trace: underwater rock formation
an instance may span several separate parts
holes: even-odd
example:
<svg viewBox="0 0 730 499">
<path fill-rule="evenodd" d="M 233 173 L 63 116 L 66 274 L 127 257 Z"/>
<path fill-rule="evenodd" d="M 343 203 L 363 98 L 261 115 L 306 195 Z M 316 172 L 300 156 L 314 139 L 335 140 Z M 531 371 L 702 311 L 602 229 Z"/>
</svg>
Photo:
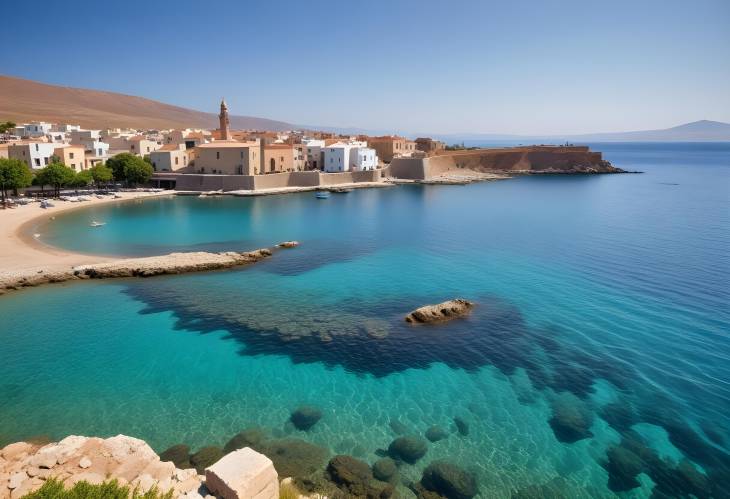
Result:
<svg viewBox="0 0 730 499">
<path fill-rule="evenodd" d="M 425 469 L 420 483 L 428 490 L 436 492 L 449 499 L 469 499 L 475 496 L 478 490 L 476 480 L 472 474 L 455 465 L 443 460 L 439 460 L 431 463 Z"/>
<path fill-rule="evenodd" d="M 245 447 L 253 447 L 259 444 L 265 439 L 266 435 L 264 430 L 260 428 L 250 428 L 245 430 L 244 430 L 233 437 L 227 442 L 223 449 L 226 454 Z"/>
<path fill-rule="evenodd" d="M 579 440 L 592 437 L 593 435 L 590 429 L 592 422 L 592 415 L 583 405 L 582 401 L 573 396 L 566 395 L 555 399 L 552 404 L 552 416 L 549 423 L 556 437 L 560 442 L 567 443 L 573 443 Z"/>
<path fill-rule="evenodd" d="M 434 425 L 428 428 L 425 434 L 426 438 L 431 442 L 436 442 L 445 438 L 449 435 L 444 429 L 439 426 Z"/>
<path fill-rule="evenodd" d="M 461 317 L 467 314 L 473 308 L 474 304 L 464 299 L 455 299 L 433 305 L 428 305 L 420 307 L 410 313 L 405 317 L 405 321 L 411 323 L 435 323 L 447 321 Z"/>
<path fill-rule="evenodd" d="M 297 408 L 290 416 L 290 420 L 296 428 L 303 431 L 307 431 L 313 427 L 322 417 L 322 412 L 316 407 L 308 405 L 304 405 Z"/>
<path fill-rule="evenodd" d="M 398 475 L 398 469 L 396 463 L 392 458 L 384 457 L 375 462 L 372 467 L 372 472 L 374 477 L 379 480 L 386 482 L 390 481 Z"/>
<path fill-rule="evenodd" d="M 204 473 L 205 468 L 215 463 L 224 456 L 224 452 L 220 447 L 214 446 L 208 446 L 202 448 L 190 456 L 190 462 L 200 474 Z"/>
<path fill-rule="evenodd" d="M 404 437 L 399 437 L 392 441 L 388 448 L 388 454 L 394 459 L 400 460 L 410 464 L 413 464 L 423 457 L 426 453 L 428 448 L 427 442 L 422 438 L 417 436 L 402 436 Z"/>
</svg>

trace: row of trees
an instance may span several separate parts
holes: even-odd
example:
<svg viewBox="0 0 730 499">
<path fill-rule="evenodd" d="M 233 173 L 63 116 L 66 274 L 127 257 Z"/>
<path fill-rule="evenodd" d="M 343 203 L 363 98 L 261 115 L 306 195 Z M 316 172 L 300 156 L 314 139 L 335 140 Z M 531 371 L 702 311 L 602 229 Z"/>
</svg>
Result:
<svg viewBox="0 0 730 499">
<path fill-rule="evenodd" d="M 0 158 L 0 195 L 3 203 L 11 191 L 17 194 L 17 190 L 32 185 L 40 186 L 43 191 L 46 185 L 52 187 L 54 196 L 59 197 L 62 187 L 87 187 L 93 184 L 99 187 L 109 184 L 112 180 L 124 182 L 128 185 L 136 185 L 148 182 L 153 172 L 153 168 L 148 162 L 141 158 L 128 153 L 122 153 L 109 159 L 106 164 L 98 164 L 88 169 L 77 172 L 59 161 L 59 157 L 54 157 L 49 165 L 33 172 L 22 160 L 14 159 Z"/>
</svg>

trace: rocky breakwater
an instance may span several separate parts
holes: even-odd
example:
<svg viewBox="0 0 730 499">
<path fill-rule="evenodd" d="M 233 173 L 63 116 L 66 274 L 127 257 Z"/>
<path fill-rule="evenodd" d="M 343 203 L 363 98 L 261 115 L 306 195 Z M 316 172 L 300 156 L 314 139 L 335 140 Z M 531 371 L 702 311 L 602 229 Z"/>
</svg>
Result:
<svg viewBox="0 0 730 499">
<path fill-rule="evenodd" d="M 117 260 L 110 262 L 73 267 L 66 270 L 45 271 L 42 269 L 33 271 L 0 273 L 0 294 L 12 290 L 45 284 L 84 279 L 98 279 L 132 277 L 148 277 L 167 274 L 175 274 L 223 269 L 255 263 L 273 254 L 268 248 L 247 252 L 223 252 L 219 253 L 201 252 L 185 252 L 149 257 Z"/>
<path fill-rule="evenodd" d="M 47 480 L 54 479 L 69 489 L 79 482 L 94 484 L 115 480 L 121 485 L 143 494 L 153 489 L 162 494 L 170 493 L 174 497 L 193 499 L 220 497 L 226 499 L 254 498 L 259 499 L 276 499 L 280 496 L 278 476 L 271 460 L 248 447 L 227 454 L 206 468 L 202 476 L 193 468 L 179 468 L 172 462 L 164 461 L 142 440 L 122 435 L 118 435 L 107 439 L 78 436 L 70 436 L 56 443 L 44 445 L 21 442 L 11 444 L 0 450 L 0 499 L 18 499 L 40 488 Z"/>
<path fill-rule="evenodd" d="M 410 313 L 405 317 L 405 321 L 414 324 L 423 324 L 438 323 L 447 321 L 462 317 L 468 314 L 475 304 L 465 299 L 458 298 L 433 305 L 428 305 L 420 307 Z"/>
</svg>

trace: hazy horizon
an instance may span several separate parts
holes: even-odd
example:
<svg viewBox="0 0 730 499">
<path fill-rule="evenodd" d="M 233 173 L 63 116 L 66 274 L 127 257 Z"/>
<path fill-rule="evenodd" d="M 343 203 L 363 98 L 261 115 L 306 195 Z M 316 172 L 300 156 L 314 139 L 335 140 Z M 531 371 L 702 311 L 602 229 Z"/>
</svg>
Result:
<svg viewBox="0 0 730 499">
<path fill-rule="evenodd" d="M 730 3 L 708 0 L 694 3 L 648 1 L 639 5 L 623 1 L 600 5 L 571 1 L 547 6 L 542 2 L 519 2 L 510 5 L 464 2 L 454 5 L 426 2 L 374 3 L 366 10 L 330 2 L 316 2 L 303 9 L 299 4 L 255 5 L 220 2 L 204 7 L 185 1 L 170 11 L 154 10 L 138 1 L 127 2 L 124 9 L 100 9 L 97 4 L 79 2 L 72 8 L 62 5 L 14 5 L 8 12 L 8 40 L 24 40 L 30 32 L 34 37 L 18 51 L 6 50 L 0 57 L 4 74 L 60 85 L 119 92 L 213 113 L 221 96 L 225 96 L 232 114 L 270 118 L 300 125 L 422 131 L 445 134 L 564 135 L 661 129 L 699 120 L 730 121 Z M 57 29 L 76 22 L 80 29 Z"/>
</svg>

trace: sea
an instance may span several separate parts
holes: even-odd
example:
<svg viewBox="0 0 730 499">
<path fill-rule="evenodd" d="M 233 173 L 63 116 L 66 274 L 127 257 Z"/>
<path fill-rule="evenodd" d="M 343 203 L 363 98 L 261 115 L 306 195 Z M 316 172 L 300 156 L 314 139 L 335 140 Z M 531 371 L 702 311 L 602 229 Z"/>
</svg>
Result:
<svg viewBox="0 0 730 499">
<path fill-rule="evenodd" d="M 0 297 L 0 446 L 23 439 L 59 439 L 72 434 L 107 437 L 122 433 L 146 440 L 158 453 L 181 442 L 195 449 L 224 445 L 240 431 L 256 429 L 293 475 L 322 474 L 329 457 L 345 453 L 371 464 L 392 453 L 391 443 L 400 436 L 426 444 L 426 454 L 413 463 L 399 461 L 394 485 L 400 497 L 414 497 L 412 489 L 430 463 L 444 460 L 474 479 L 477 497 L 730 497 L 730 143 L 592 143 L 615 166 L 643 174 L 531 176 L 460 186 L 412 185 L 359 190 L 318 200 L 312 192 L 258 197 L 170 197 L 91 207 L 50 217 L 30 229 L 45 244 L 73 251 L 104 255 L 144 256 L 180 251 L 245 251 L 296 239 L 301 244 L 253 265 L 232 270 L 141 279 L 75 282 L 24 290 Z M 414 308 L 454 298 L 469 299 L 476 304 L 470 316 L 441 325 L 410 325 L 403 317 Z M 301 406 L 313 406 L 323 417 L 308 430 L 297 429 L 290 417 Z M 102 227 L 89 227 L 90 220 L 105 221 Z"/>
</svg>

